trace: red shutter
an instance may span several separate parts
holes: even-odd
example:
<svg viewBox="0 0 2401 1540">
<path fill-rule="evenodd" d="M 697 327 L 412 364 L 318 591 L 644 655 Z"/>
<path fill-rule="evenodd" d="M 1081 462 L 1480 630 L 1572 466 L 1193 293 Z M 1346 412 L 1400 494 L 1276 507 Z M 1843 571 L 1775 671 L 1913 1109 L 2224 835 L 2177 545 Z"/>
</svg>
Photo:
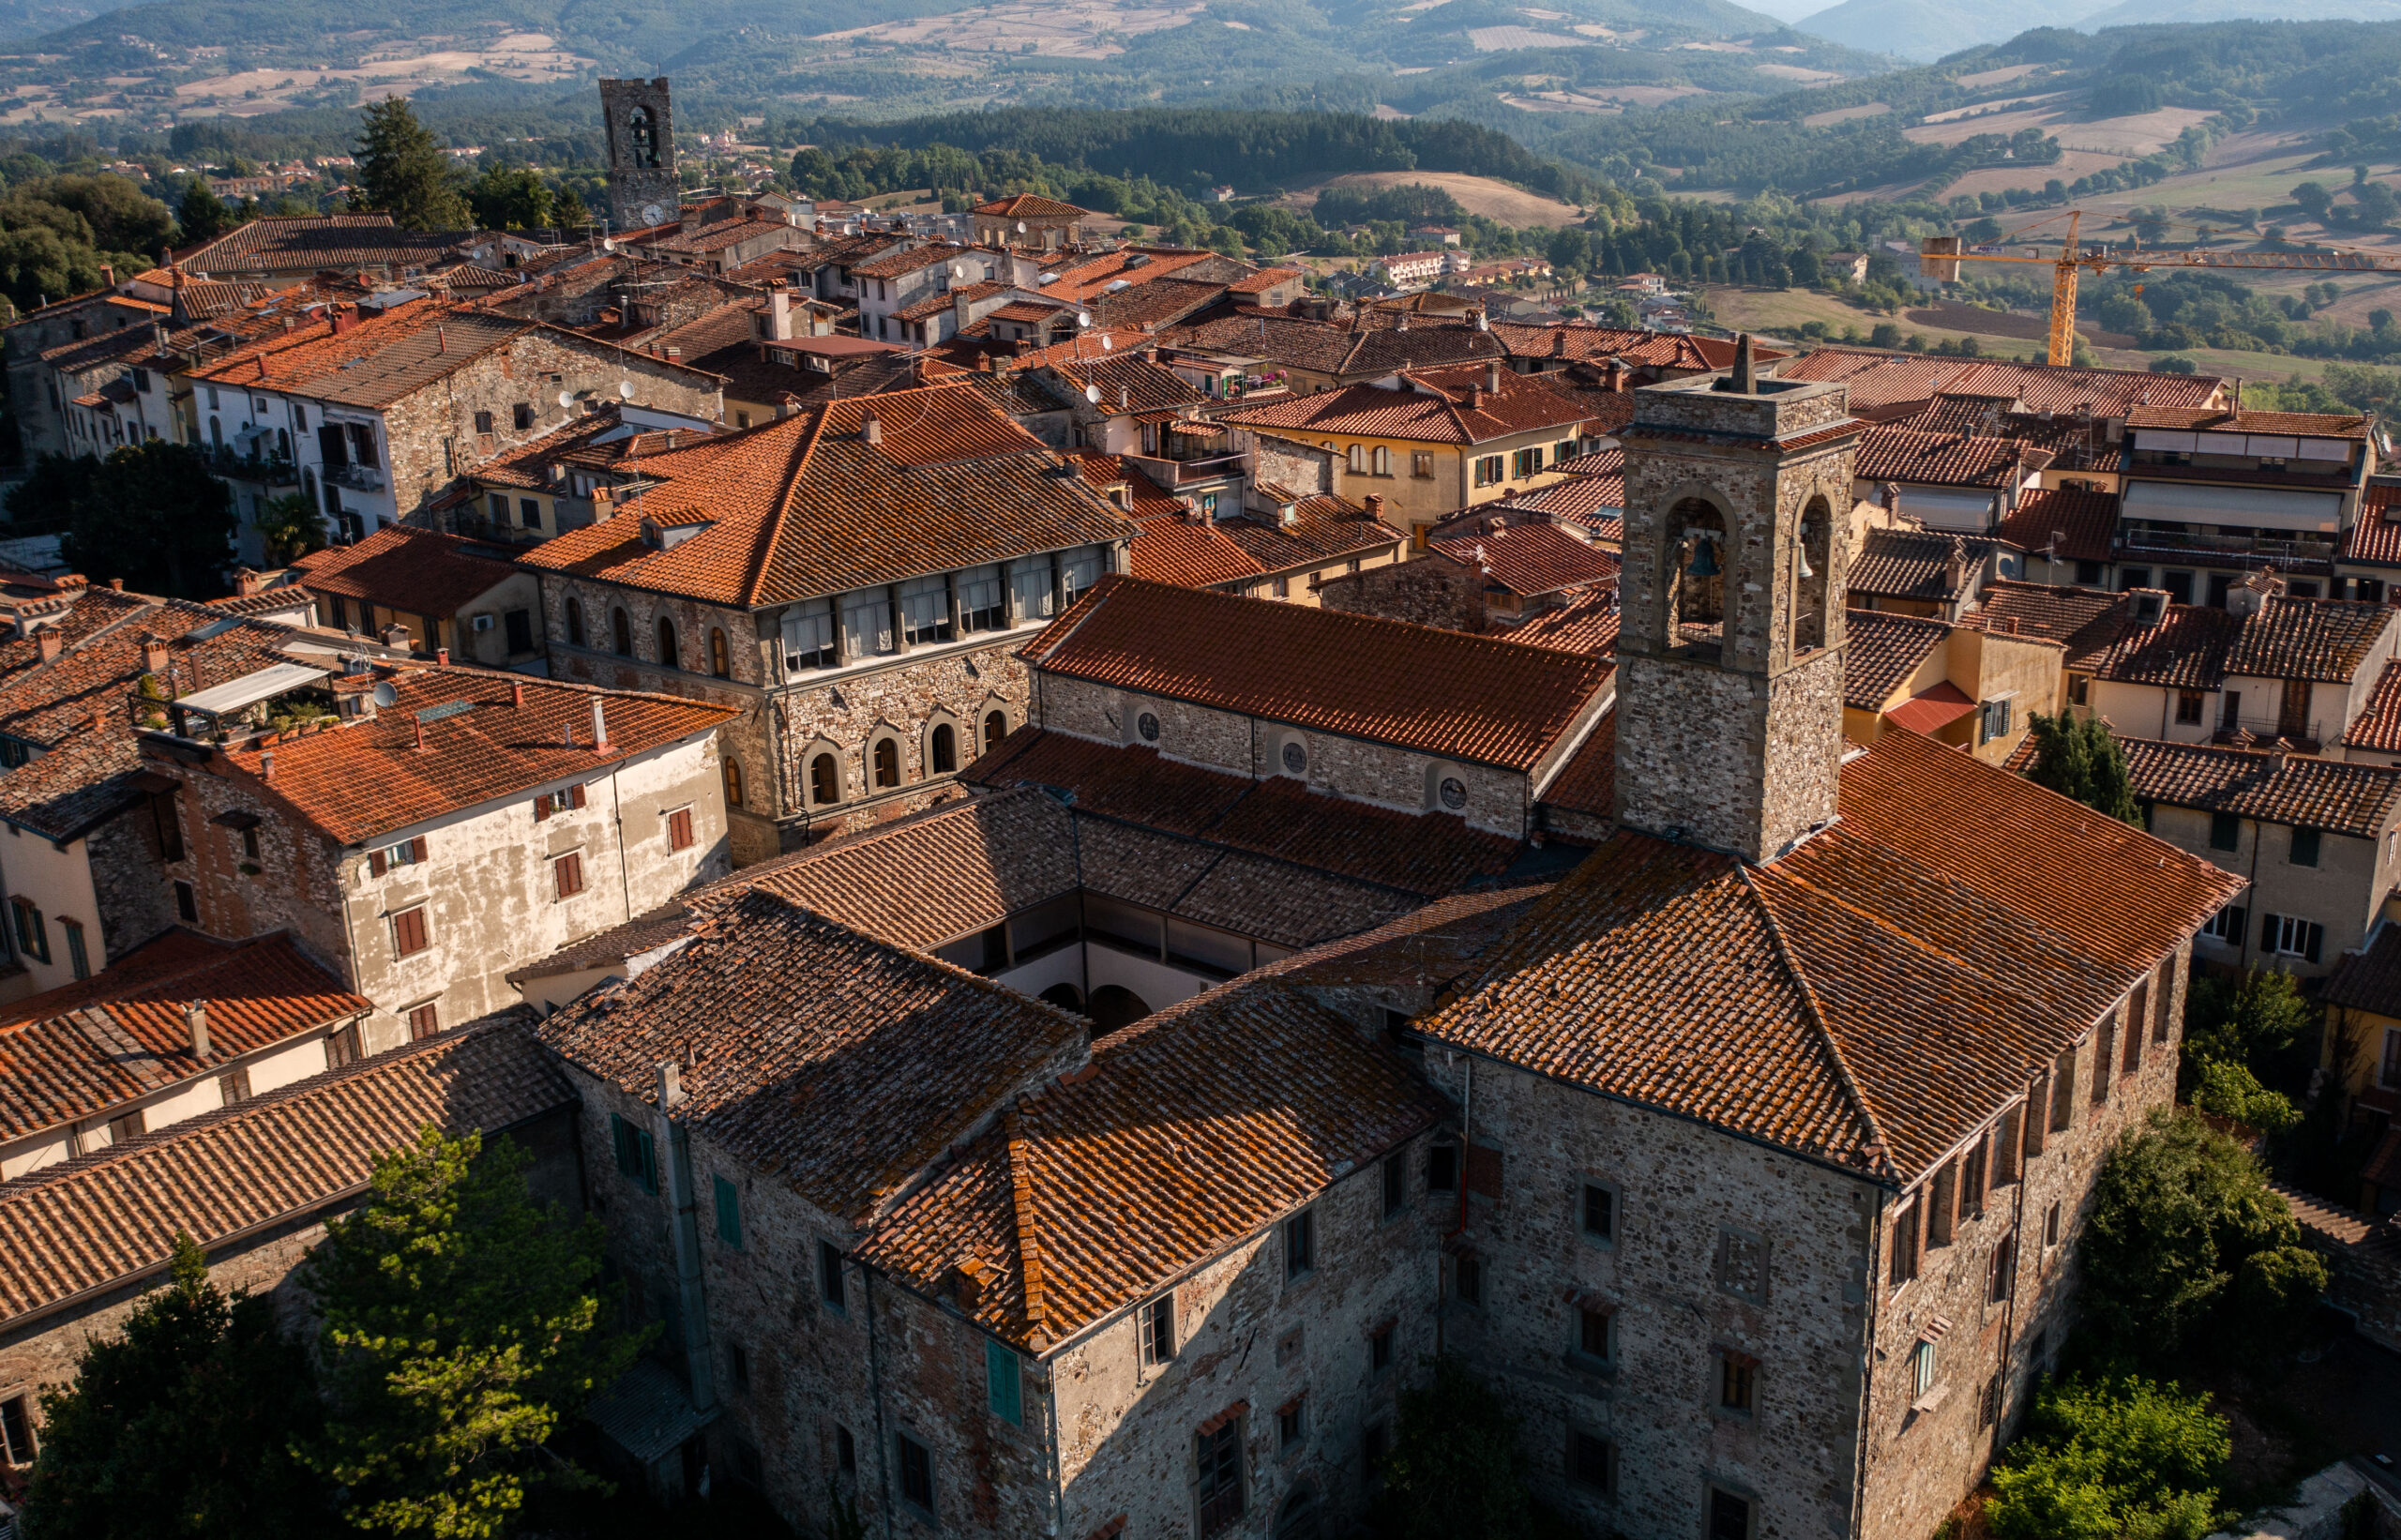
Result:
<svg viewBox="0 0 2401 1540">
<path fill-rule="evenodd" d="M 534 805 L 535 816 L 537 821 L 546 820 L 551 813 L 550 794 L 544 793 L 536 797 Z"/>
<path fill-rule="evenodd" d="M 695 842 L 690 809 L 677 809 L 669 816 L 669 826 L 671 850 L 682 850 L 689 847 Z"/>
<path fill-rule="evenodd" d="M 412 860 L 416 863 L 424 863 L 428 857 L 427 840 L 422 837 L 416 837 L 412 839 Z"/>
<path fill-rule="evenodd" d="M 580 783 L 570 788 L 571 805 L 575 809 L 583 809 L 586 806 L 586 794 L 584 786 Z"/>
<path fill-rule="evenodd" d="M 370 875 L 379 879 L 386 873 L 386 859 L 384 852 L 380 850 L 370 852 L 369 859 Z"/>
</svg>

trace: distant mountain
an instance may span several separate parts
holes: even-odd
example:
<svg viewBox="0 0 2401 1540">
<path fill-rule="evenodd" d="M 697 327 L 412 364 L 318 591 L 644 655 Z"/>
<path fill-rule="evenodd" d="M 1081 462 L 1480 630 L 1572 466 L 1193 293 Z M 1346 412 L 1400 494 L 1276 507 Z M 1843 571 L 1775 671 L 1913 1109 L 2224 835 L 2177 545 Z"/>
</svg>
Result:
<svg viewBox="0 0 2401 1540">
<path fill-rule="evenodd" d="M 1929 62 L 1974 46 L 2002 42 L 2036 26 L 2080 27 L 2084 18 L 2096 8 L 2094 0 L 1842 0 L 1794 23 L 1797 30 L 1838 43 Z M 2163 20 L 2154 5 L 2150 21 Z"/>
<path fill-rule="evenodd" d="M 2036 26 L 2068 27 L 2090 34 L 2109 27 L 2173 23 L 2190 24 L 2242 20 L 2384 22 L 2401 20 L 2401 0 L 2185 0 L 2167 10 L 2152 0 L 1845 0 L 1793 22 L 1795 29 L 1840 44 L 1929 62 L 1971 47 L 2002 42 Z"/>
<path fill-rule="evenodd" d="M 128 0 L 0 0 L 0 41 L 35 37 L 59 28 L 71 26 L 119 8 Z"/>
</svg>

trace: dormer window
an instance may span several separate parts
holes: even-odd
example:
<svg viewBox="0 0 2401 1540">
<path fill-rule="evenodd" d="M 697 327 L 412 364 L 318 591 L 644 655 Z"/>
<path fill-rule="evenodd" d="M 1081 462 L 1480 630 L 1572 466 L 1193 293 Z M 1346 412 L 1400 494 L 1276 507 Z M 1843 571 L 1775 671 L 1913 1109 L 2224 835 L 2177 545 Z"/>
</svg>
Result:
<svg viewBox="0 0 2401 1540">
<path fill-rule="evenodd" d="M 641 521 L 640 531 L 642 543 L 661 551 L 670 551 L 711 526 L 711 521 L 697 520 L 668 524 L 651 517 L 645 517 Z"/>
</svg>

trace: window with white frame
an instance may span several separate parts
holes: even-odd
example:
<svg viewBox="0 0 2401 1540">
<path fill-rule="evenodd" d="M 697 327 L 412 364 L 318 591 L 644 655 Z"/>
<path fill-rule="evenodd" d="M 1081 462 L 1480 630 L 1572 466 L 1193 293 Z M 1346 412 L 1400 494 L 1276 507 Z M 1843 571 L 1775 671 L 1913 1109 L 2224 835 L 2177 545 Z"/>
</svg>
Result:
<svg viewBox="0 0 2401 1540">
<path fill-rule="evenodd" d="M 996 565 L 968 569 L 957 575 L 960 628 L 969 633 L 1003 628 L 1006 623 L 1000 569 Z"/>
<path fill-rule="evenodd" d="M 1062 586 L 1066 603 L 1072 605 L 1078 597 L 1095 584 L 1102 572 L 1102 552 L 1095 548 L 1086 548 L 1070 553 L 1063 557 L 1060 565 Z"/>
<path fill-rule="evenodd" d="M 949 609 L 948 579 L 942 574 L 907 581 L 899 588 L 903 640 L 912 646 L 949 642 L 955 638 Z"/>
<path fill-rule="evenodd" d="M 2248 913 L 2246 907 L 2229 904 L 2222 908 L 2201 928 L 2200 935 L 2222 944 L 2238 947 L 2242 945 L 2247 929 Z"/>
<path fill-rule="evenodd" d="M 853 659 L 890 654 L 897 650 L 889 603 L 884 589 L 879 588 L 857 591 L 844 596 L 842 607 L 843 645 L 846 656 Z"/>
<path fill-rule="evenodd" d="M 1022 559 L 1010 565 L 1009 581 L 1015 617 L 1020 623 L 1046 621 L 1054 615 L 1051 561 L 1048 556 Z"/>
<path fill-rule="evenodd" d="M 2321 959 L 2324 929 L 2322 925 L 2299 916 L 2269 913 L 2261 916 L 2260 950 L 2270 955 L 2292 957 L 2315 963 Z"/>
<path fill-rule="evenodd" d="M 786 611 L 782 620 L 782 645 L 786 673 L 833 667 L 837 661 L 831 602 L 825 598 L 812 599 Z"/>
</svg>

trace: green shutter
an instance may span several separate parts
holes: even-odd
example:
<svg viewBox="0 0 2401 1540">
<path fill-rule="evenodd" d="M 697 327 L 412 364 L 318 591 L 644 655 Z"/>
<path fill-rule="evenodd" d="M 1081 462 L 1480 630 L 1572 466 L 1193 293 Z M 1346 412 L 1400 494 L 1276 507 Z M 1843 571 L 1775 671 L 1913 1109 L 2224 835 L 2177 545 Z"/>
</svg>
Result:
<svg viewBox="0 0 2401 1540">
<path fill-rule="evenodd" d="M 717 1237 L 722 1243 L 736 1249 L 742 1248 L 742 1240 L 739 1198 L 736 1188 L 721 1175 L 713 1178 Z"/>
<path fill-rule="evenodd" d="M 1013 1425 L 1022 1425 L 1021 1380 L 1019 1360 L 1015 1352 L 996 1339 L 987 1338 L 988 1397 L 990 1412 Z"/>
<path fill-rule="evenodd" d="M 658 1192 L 658 1178 L 654 1138 L 648 1131 L 637 1128 L 634 1136 L 638 1142 L 639 1180 L 646 1192 L 655 1195 Z"/>
</svg>

